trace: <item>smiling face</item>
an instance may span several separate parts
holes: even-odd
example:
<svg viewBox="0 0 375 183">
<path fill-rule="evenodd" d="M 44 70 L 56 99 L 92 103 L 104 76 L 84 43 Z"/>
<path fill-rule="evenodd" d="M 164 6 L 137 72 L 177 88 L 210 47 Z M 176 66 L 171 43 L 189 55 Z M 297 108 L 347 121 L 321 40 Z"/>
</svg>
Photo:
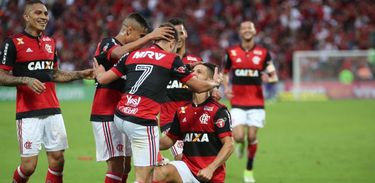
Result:
<svg viewBox="0 0 375 183">
<path fill-rule="evenodd" d="M 250 21 L 244 21 L 246 22 L 242 22 L 239 29 L 239 33 L 242 40 L 246 40 L 246 41 L 250 40 L 255 36 L 256 32 L 256 30 L 254 24 Z"/>
<path fill-rule="evenodd" d="M 38 3 L 35 4 L 27 5 L 25 9 L 24 16 L 23 16 L 26 23 L 26 28 L 32 31 L 39 33 L 45 30 L 48 22 L 49 21 L 49 17 L 47 9 L 45 5 Z"/>
</svg>

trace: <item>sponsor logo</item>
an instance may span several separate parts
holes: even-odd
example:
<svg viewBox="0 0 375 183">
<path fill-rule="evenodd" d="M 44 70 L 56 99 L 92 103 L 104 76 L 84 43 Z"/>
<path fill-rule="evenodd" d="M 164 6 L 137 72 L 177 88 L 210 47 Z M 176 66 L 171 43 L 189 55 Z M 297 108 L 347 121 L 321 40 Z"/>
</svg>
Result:
<svg viewBox="0 0 375 183">
<path fill-rule="evenodd" d="M 258 65 L 260 62 L 261 58 L 259 56 L 255 56 L 252 58 L 252 62 L 256 65 Z"/>
<path fill-rule="evenodd" d="M 27 149 L 31 149 L 32 143 L 31 141 L 26 141 L 24 144 L 24 148 Z"/>
<path fill-rule="evenodd" d="M 254 50 L 253 53 L 257 55 L 262 55 L 263 54 L 262 51 L 258 50 Z"/>
<path fill-rule="evenodd" d="M 215 122 L 215 125 L 219 128 L 223 128 L 225 125 L 225 119 L 221 118 L 219 119 Z"/>
<path fill-rule="evenodd" d="M 139 51 L 135 52 L 135 53 L 132 58 L 134 59 L 143 58 L 147 57 L 151 59 L 161 60 L 162 58 L 166 56 L 165 54 L 152 51 Z"/>
<path fill-rule="evenodd" d="M 32 71 L 33 70 L 38 70 L 49 69 L 53 69 L 54 64 L 53 61 L 33 61 L 35 62 L 30 62 L 28 65 L 28 69 Z"/>
<path fill-rule="evenodd" d="M 258 70 L 246 69 L 237 69 L 234 71 L 234 75 L 238 77 L 259 77 L 259 72 Z"/>
<path fill-rule="evenodd" d="M 129 106 L 133 107 L 137 107 L 139 104 L 141 100 L 141 97 L 135 97 L 130 95 L 126 95 L 127 101 L 126 105 Z"/>
<path fill-rule="evenodd" d="M 17 45 L 21 45 L 24 44 L 23 39 L 24 38 L 16 38 L 17 42 Z"/>
<path fill-rule="evenodd" d="M 34 51 L 30 48 L 29 47 L 26 51 L 26 53 L 30 53 Z"/>
<path fill-rule="evenodd" d="M 121 112 L 128 114 L 133 114 L 133 115 L 137 113 L 138 112 L 138 108 L 128 107 L 123 107 L 123 106 L 119 108 Z"/>
<path fill-rule="evenodd" d="M 51 38 L 47 37 L 43 37 L 42 40 L 43 41 L 51 41 Z"/>
<path fill-rule="evenodd" d="M 103 48 L 104 53 L 106 51 L 107 51 L 109 44 L 110 43 L 106 43 L 104 47 Z"/>
<path fill-rule="evenodd" d="M 232 56 L 237 56 L 237 54 L 235 50 L 231 50 L 230 53 Z"/>
<path fill-rule="evenodd" d="M 204 111 L 213 111 L 213 107 L 208 106 L 204 106 Z"/>
<path fill-rule="evenodd" d="M 199 119 L 202 125 L 203 124 L 208 124 L 208 119 L 209 121 L 210 117 L 207 113 L 205 113 L 201 115 Z"/>
<path fill-rule="evenodd" d="M 242 61 L 242 59 L 241 58 L 237 58 L 235 62 L 238 63 Z"/>
<path fill-rule="evenodd" d="M 188 122 L 187 121 L 187 120 L 185 116 L 182 121 L 182 123 Z"/>
<path fill-rule="evenodd" d="M 122 144 L 118 144 L 116 147 L 117 151 L 122 152 L 123 152 L 123 149 L 124 145 Z"/>
<path fill-rule="evenodd" d="M 185 136 L 184 140 L 182 141 L 187 142 L 209 142 L 208 134 L 204 133 L 186 133 Z"/>
<path fill-rule="evenodd" d="M 51 45 L 47 44 L 45 44 L 45 50 L 49 53 L 53 53 L 52 50 L 52 49 Z"/>
<path fill-rule="evenodd" d="M 196 57 L 188 56 L 186 58 L 188 61 L 197 62 L 199 61 Z"/>
<path fill-rule="evenodd" d="M 179 114 L 185 114 L 186 112 L 186 108 L 188 107 L 184 106 L 182 107 L 180 107 Z"/>
<path fill-rule="evenodd" d="M 169 83 L 166 88 L 168 89 L 181 88 L 188 88 L 188 86 L 182 83 L 177 80 L 173 80 L 169 81 Z"/>
</svg>

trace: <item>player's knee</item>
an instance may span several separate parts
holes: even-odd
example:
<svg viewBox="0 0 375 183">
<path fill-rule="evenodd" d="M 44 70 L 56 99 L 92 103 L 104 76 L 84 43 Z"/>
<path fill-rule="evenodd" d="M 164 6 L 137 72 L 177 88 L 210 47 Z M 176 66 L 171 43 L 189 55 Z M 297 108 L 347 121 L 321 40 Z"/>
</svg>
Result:
<svg viewBox="0 0 375 183">
<path fill-rule="evenodd" d="M 248 142 L 249 144 L 253 144 L 257 142 L 257 139 L 255 135 L 249 135 L 248 138 Z"/>
<path fill-rule="evenodd" d="M 244 141 L 244 135 L 242 134 L 233 134 L 233 138 L 235 142 L 239 143 L 243 143 Z"/>
<path fill-rule="evenodd" d="M 37 162 L 35 161 L 25 161 L 27 162 L 22 162 L 21 166 L 22 168 L 23 173 L 28 176 L 32 175 L 35 171 L 36 170 Z"/>
<path fill-rule="evenodd" d="M 58 170 L 61 169 L 63 169 L 65 160 L 64 157 L 63 152 L 56 152 L 52 153 L 49 153 L 48 158 L 49 166 Z"/>
<path fill-rule="evenodd" d="M 156 167 L 154 168 L 153 177 L 153 182 L 158 182 L 165 181 L 166 175 L 167 177 L 166 173 L 168 172 L 165 171 L 165 167 L 163 166 L 159 166 L 161 167 Z"/>
</svg>

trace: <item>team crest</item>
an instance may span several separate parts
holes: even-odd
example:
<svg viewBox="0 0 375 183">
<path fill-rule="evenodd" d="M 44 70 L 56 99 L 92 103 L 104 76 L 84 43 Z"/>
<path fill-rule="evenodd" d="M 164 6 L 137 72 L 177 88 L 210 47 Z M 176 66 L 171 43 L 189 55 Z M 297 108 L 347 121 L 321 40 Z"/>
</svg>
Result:
<svg viewBox="0 0 375 183">
<path fill-rule="evenodd" d="M 53 53 L 52 50 L 52 49 L 51 45 L 47 44 L 45 44 L 45 50 L 49 53 Z"/>
<path fill-rule="evenodd" d="M 225 125 L 225 119 L 221 118 L 219 119 L 215 122 L 215 125 L 219 128 L 223 128 Z"/>
<path fill-rule="evenodd" d="M 124 145 L 122 144 L 118 144 L 117 147 L 116 147 L 119 152 L 123 152 L 123 149 Z"/>
<path fill-rule="evenodd" d="M 17 45 L 19 45 L 24 44 L 23 39 L 24 38 L 16 38 L 18 42 L 17 41 Z"/>
<path fill-rule="evenodd" d="M 209 121 L 210 117 L 207 113 L 205 113 L 201 115 L 199 119 L 201 124 L 208 124 L 208 119 Z"/>
<path fill-rule="evenodd" d="M 24 144 L 24 148 L 27 149 L 31 149 L 32 143 L 31 141 L 26 141 Z"/>
<path fill-rule="evenodd" d="M 256 65 L 258 65 L 260 62 L 260 57 L 259 56 L 255 56 L 252 58 L 252 62 Z"/>
</svg>

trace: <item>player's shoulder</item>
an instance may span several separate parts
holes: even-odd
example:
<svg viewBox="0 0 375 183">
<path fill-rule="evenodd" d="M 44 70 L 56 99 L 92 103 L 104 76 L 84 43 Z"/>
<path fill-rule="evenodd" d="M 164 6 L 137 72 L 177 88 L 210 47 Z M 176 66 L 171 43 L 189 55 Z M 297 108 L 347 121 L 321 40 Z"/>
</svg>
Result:
<svg viewBox="0 0 375 183">
<path fill-rule="evenodd" d="M 259 52 L 266 53 L 268 52 L 268 49 L 260 45 L 256 44 L 253 50 L 253 51 L 256 55 L 257 51 L 259 54 Z"/>
<path fill-rule="evenodd" d="M 101 46 L 102 45 L 108 44 L 106 45 L 113 44 L 118 44 L 115 38 L 111 37 L 106 37 L 104 38 L 100 41 Z"/>
<path fill-rule="evenodd" d="M 236 45 L 232 45 L 226 48 L 226 49 L 228 52 L 234 50 L 241 50 L 241 46 L 238 44 L 234 44 Z"/>
<path fill-rule="evenodd" d="M 221 108 L 227 109 L 227 107 L 223 104 L 216 100 L 212 98 L 210 98 L 210 100 L 209 104 L 218 108 L 219 109 L 223 109 Z"/>
</svg>

